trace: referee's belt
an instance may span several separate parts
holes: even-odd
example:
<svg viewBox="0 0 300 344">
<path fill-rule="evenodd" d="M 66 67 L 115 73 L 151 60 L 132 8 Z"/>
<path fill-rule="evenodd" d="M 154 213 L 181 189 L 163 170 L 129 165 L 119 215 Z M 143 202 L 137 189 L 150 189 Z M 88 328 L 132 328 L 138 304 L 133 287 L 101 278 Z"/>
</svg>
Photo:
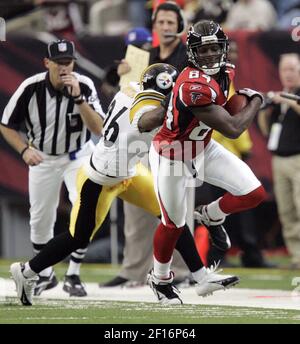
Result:
<svg viewBox="0 0 300 344">
<path fill-rule="evenodd" d="M 71 160 L 76 160 L 76 153 L 81 150 L 82 147 L 81 147 L 78 149 L 68 153 L 70 161 Z"/>
<path fill-rule="evenodd" d="M 57 154 L 52 154 L 44 152 L 42 152 L 50 156 L 61 156 L 67 154 L 68 154 L 70 160 L 76 160 L 77 156 L 76 158 L 76 153 L 77 153 L 84 147 L 82 146 L 78 148 L 77 149 L 70 152 L 68 152 Z M 36 148 L 34 144 L 30 143 L 29 142 L 29 147 L 32 147 L 38 150 L 38 148 Z"/>
<path fill-rule="evenodd" d="M 77 156 L 76 158 L 76 153 L 77 153 L 83 148 L 81 147 L 73 151 L 64 153 L 56 154 L 54 154 L 44 153 L 50 156 L 61 156 L 66 154 L 68 155 L 70 160 L 76 160 Z"/>
</svg>

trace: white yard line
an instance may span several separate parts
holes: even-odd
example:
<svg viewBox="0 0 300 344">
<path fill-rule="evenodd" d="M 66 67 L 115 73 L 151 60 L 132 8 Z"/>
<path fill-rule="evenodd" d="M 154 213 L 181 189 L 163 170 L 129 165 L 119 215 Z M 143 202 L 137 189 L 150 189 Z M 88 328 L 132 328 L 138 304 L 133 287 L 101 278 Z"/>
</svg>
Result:
<svg viewBox="0 0 300 344">
<path fill-rule="evenodd" d="M 204 298 L 197 296 L 193 287 L 181 289 L 181 296 L 185 304 L 220 305 L 225 306 L 248 307 L 254 307 L 274 309 L 283 309 L 300 310 L 300 293 L 292 293 L 291 291 L 271 290 L 248 289 L 234 288 L 224 291 L 215 292 L 214 295 Z M 148 286 L 129 288 L 122 288 L 118 287 L 110 288 L 99 288 L 97 283 L 86 283 L 86 288 L 88 293 L 88 297 L 80 298 L 70 297 L 62 289 L 62 282 L 56 288 L 43 292 L 39 298 L 44 299 L 50 299 L 73 300 L 80 299 L 85 301 L 102 300 L 144 302 L 156 302 L 153 292 Z M 0 301 L 4 301 L 6 297 L 12 297 L 16 296 L 14 284 L 12 280 L 6 279 L 0 279 Z"/>
</svg>

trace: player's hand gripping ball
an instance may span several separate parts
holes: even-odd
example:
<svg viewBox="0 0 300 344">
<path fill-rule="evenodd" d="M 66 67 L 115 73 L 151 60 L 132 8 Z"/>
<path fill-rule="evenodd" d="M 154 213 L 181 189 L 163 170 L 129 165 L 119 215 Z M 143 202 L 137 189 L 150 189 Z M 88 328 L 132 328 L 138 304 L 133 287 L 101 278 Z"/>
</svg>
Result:
<svg viewBox="0 0 300 344">
<path fill-rule="evenodd" d="M 244 95 L 234 94 L 228 101 L 225 106 L 225 109 L 233 116 L 239 112 L 245 107 L 247 106 L 249 102 L 248 98 Z"/>
</svg>

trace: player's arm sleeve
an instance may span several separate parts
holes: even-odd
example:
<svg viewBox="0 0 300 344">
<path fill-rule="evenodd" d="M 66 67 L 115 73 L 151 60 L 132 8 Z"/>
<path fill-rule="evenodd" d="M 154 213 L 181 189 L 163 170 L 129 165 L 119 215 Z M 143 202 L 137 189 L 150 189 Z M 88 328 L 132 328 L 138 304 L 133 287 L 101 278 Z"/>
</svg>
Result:
<svg viewBox="0 0 300 344">
<path fill-rule="evenodd" d="M 138 93 L 135 97 L 129 113 L 130 118 L 130 122 L 133 128 L 136 130 L 140 131 L 138 125 L 138 123 L 141 117 L 147 112 L 149 112 L 155 109 L 160 106 L 162 100 L 166 97 L 162 94 L 157 92 L 146 91 L 145 91 Z"/>
<path fill-rule="evenodd" d="M 86 100 L 88 104 L 92 107 L 94 111 L 98 113 L 102 118 L 103 120 L 105 117 L 105 115 L 102 108 L 99 97 L 93 82 L 91 79 L 85 76 L 81 76 L 81 79 L 84 84 L 86 84 L 89 89 L 88 96 Z"/>
<path fill-rule="evenodd" d="M 1 124 L 11 129 L 19 130 L 22 123 L 24 122 L 25 118 L 29 116 L 28 107 L 31 97 L 30 86 L 26 79 L 18 88 L 12 96 L 6 106 L 2 114 L 1 119 Z"/>
<path fill-rule="evenodd" d="M 178 97 L 179 101 L 186 107 L 196 107 L 207 106 L 215 102 L 217 95 L 213 88 L 207 85 L 199 83 L 184 83 L 179 86 Z"/>
</svg>

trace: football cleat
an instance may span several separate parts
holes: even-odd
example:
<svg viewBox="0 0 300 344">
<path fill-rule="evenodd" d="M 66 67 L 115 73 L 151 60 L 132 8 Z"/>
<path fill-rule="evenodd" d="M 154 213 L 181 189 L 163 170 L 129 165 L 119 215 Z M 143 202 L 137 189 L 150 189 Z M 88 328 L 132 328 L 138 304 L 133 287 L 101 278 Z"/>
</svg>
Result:
<svg viewBox="0 0 300 344">
<path fill-rule="evenodd" d="M 210 219 L 207 212 L 207 206 L 202 205 L 194 210 L 194 218 L 200 223 L 204 225 L 205 225 L 208 230 L 211 241 L 213 245 L 222 251 L 227 251 L 231 246 L 230 238 L 229 237 L 223 225 L 221 224 L 225 221 L 225 217 L 221 219 L 215 220 Z"/>
<path fill-rule="evenodd" d="M 10 267 L 10 272 L 15 283 L 16 287 L 17 295 L 21 302 L 24 306 L 31 306 L 32 304 L 32 299 L 34 291 L 35 284 L 38 279 L 38 275 L 31 278 L 28 278 L 24 277 L 23 272 L 25 267 L 23 263 L 17 262 L 18 263 L 13 263 Z"/>
<path fill-rule="evenodd" d="M 63 290 L 67 292 L 70 296 L 74 296 L 81 297 L 87 296 L 87 293 L 81 281 L 79 276 L 74 274 L 75 275 L 66 275 L 65 278 L 63 288 Z"/>
<path fill-rule="evenodd" d="M 178 294 L 181 292 L 172 284 L 174 278 L 174 274 L 171 270 L 170 275 L 171 276 L 167 279 L 158 279 L 154 274 L 153 268 L 148 275 L 147 281 L 154 293 L 158 300 L 160 304 L 166 305 L 173 304 L 171 305 L 181 304 L 183 303 L 181 299 Z"/>
<path fill-rule="evenodd" d="M 34 291 L 34 295 L 37 296 L 41 295 L 41 294 L 44 290 L 48 290 L 53 288 L 57 286 L 58 285 L 58 281 L 55 275 L 54 271 L 53 270 L 50 276 L 38 276 L 38 280 L 35 287 Z"/>
<path fill-rule="evenodd" d="M 232 275 L 224 275 L 218 274 L 223 270 L 217 270 L 219 264 L 216 264 L 210 268 L 206 268 L 206 273 L 202 279 L 203 280 L 197 281 L 195 286 L 197 295 L 204 297 L 213 294 L 213 292 L 220 290 L 224 290 L 229 288 L 239 283 L 239 277 Z"/>
</svg>

